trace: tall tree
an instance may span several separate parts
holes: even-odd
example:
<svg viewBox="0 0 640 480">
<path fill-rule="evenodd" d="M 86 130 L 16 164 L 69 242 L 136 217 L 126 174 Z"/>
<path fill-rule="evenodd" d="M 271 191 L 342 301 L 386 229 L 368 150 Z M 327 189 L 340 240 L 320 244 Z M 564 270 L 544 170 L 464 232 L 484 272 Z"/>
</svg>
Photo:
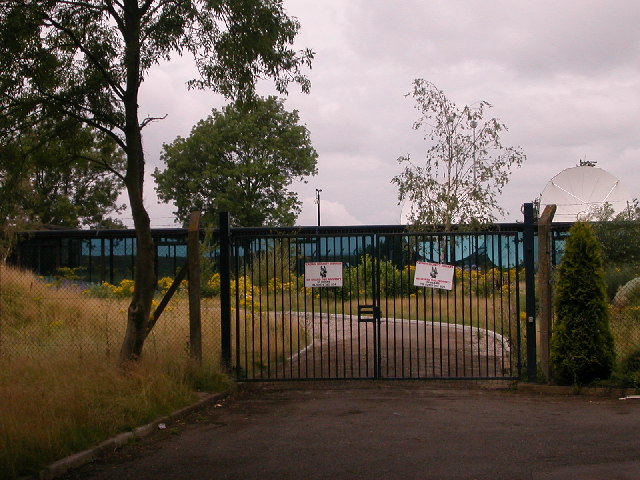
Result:
<svg viewBox="0 0 640 480">
<path fill-rule="evenodd" d="M 211 116 L 197 124 L 187 139 L 179 137 L 170 144 L 165 144 L 161 159 L 166 163 L 166 170 L 154 172 L 159 198 L 166 202 L 173 201 L 177 208 L 177 218 L 185 224 L 193 209 L 204 211 L 209 222 L 216 222 L 218 211 L 229 211 L 236 226 L 293 225 L 301 207 L 295 192 L 287 190 L 292 181 L 316 173 L 317 154 L 311 143 L 308 129 L 299 123 L 298 111 L 289 112 L 284 109 L 283 100 L 271 97 L 245 102 L 236 102 L 219 111 L 214 109 Z"/>
<path fill-rule="evenodd" d="M 454 223 L 470 224 L 475 223 L 488 223 L 496 220 L 496 213 L 504 215 L 504 210 L 498 204 L 498 196 L 508 181 L 512 166 L 520 166 L 526 158 L 520 147 L 503 147 L 500 136 L 508 127 L 496 118 L 485 119 L 485 110 L 492 106 L 485 101 L 460 108 L 432 83 L 421 79 L 415 79 L 412 92 L 406 95 L 414 98 L 420 116 L 413 126 L 414 130 L 423 130 L 428 145 L 424 162 L 414 162 L 409 155 L 399 157 L 398 161 L 405 169 L 391 181 L 398 186 L 398 202 L 409 202 L 411 206 L 409 221 L 413 224 L 424 226 L 439 226 L 448 231 Z"/>
<path fill-rule="evenodd" d="M 101 132 L 82 125 L 75 121 L 68 119 L 46 125 L 42 124 L 23 132 L 13 138 L 3 138 L 0 142 L 0 197 L 2 201 L 2 218 L 6 226 L 13 226 L 18 219 L 22 220 L 23 225 L 32 228 L 49 225 L 76 228 L 82 226 L 100 227 L 106 223 L 115 224 L 107 217 L 124 209 L 124 205 L 117 205 L 117 197 L 123 189 L 124 159 L 122 152 L 113 140 Z"/>
<path fill-rule="evenodd" d="M 601 245 L 603 261 L 606 264 L 613 264 L 617 266 L 635 266 L 640 264 L 640 204 L 637 199 L 632 199 L 624 210 L 616 213 L 612 205 L 606 202 L 598 207 L 594 208 L 590 219 L 594 221 L 593 228 L 595 234 Z"/>
<path fill-rule="evenodd" d="M 286 15 L 280 0 L 4 0 L 0 5 L 0 128 L 17 129 L 27 114 L 36 121 L 51 115 L 66 115 L 77 119 L 108 134 L 126 154 L 126 172 L 124 178 L 137 237 L 137 254 L 134 280 L 136 288 L 129 307 L 126 333 L 120 356 L 122 361 L 139 358 L 150 329 L 149 316 L 156 283 L 154 268 L 155 252 L 148 213 L 143 202 L 145 163 L 141 132 L 154 118 L 139 118 L 139 92 L 152 66 L 177 54 L 189 53 L 194 56 L 199 76 L 188 84 L 192 87 L 210 88 L 228 97 L 249 98 L 254 95 L 256 81 L 261 78 L 272 78 L 279 92 L 286 92 L 289 82 L 298 82 L 306 92 L 310 84 L 300 69 L 312 59 L 311 51 L 296 52 L 291 46 L 299 27 L 298 21 Z"/>
</svg>

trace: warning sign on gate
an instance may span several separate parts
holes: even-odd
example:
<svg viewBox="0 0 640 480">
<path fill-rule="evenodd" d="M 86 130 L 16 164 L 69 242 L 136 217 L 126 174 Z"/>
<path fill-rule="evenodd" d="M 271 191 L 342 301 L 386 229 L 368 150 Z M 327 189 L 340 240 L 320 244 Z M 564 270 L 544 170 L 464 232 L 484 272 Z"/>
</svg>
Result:
<svg viewBox="0 0 640 480">
<path fill-rule="evenodd" d="M 305 262 L 305 287 L 342 287 L 343 283 L 343 266 L 342 262 Z"/>
<path fill-rule="evenodd" d="M 414 286 L 441 289 L 452 290 L 453 284 L 454 266 L 452 265 L 424 262 L 416 262 L 416 267 L 414 281 Z"/>
</svg>

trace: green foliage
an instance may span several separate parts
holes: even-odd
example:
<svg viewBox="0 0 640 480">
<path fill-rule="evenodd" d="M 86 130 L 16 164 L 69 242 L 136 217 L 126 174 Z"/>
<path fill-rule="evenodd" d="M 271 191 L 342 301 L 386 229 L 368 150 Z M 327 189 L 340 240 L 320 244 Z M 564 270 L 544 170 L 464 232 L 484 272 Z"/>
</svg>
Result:
<svg viewBox="0 0 640 480">
<path fill-rule="evenodd" d="M 640 275 L 640 269 L 638 265 L 627 265 L 605 264 L 603 268 L 604 270 L 607 294 L 607 298 L 609 302 L 613 301 L 618 293 L 627 283 Z"/>
<path fill-rule="evenodd" d="M 613 264 L 617 266 L 640 265 L 640 205 L 636 198 L 622 212 L 615 214 L 611 205 L 606 203 L 595 211 L 593 217 L 596 221 L 593 225 L 594 232 L 601 246 L 604 265 Z"/>
<path fill-rule="evenodd" d="M 640 388 L 640 349 L 636 349 L 626 356 L 620 363 L 620 372 L 622 375 L 623 382 L 627 385 L 636 388 Z"/>
<path fill-rule="evenodd" d="M 33 227 L 41 224 L 75 228 L 82 226 L 100 226 L 108 215 L 123 210 L 124 206 L 117 204 L 118 195 L 123 190 L 124 160 L 122 152 L 113 140 L 95 129 L 84 127 L 75 120 L 63 119 L 53 125 L 43 124 L 14 136 L 8 135 L 0 140 L 0 197 L 4 201 L 0 210 L 5 222 L 14 222 L 19 219 Z"/>
<path fill-rule="evenodd" d="M 103 133 L 126 153 L 126 165 L 124 179 L 138 241 L 135 274 L 136 289 L 129 308 L 128 329 L 120 356 L 123 362 L 140 357 L 156 282 L 154 271 L 154 248 L 148 213 L 144 205 L 145 164 L 142 129 L 158 117 L 139 118 L 139 94 L 153 67 L 178 55 L 189 53 L 195 61 L 199 77 L 189 82 L 191 87 L 212 89 L 228 98 L 246 100 L 254 98 L 257 80 L 272 79 L 279 93 L 285 93 L 290 82 L 298 83 L 306 93 L 311 84 L 301 70 L 310 64 L 314 52 L 293 50 L 292 45 L 300 27 L 297 20 L 287 15 L 280 0 L 158 0 L 117 2 L 98 0 L 5 0 L 0 3 L 0 136 L 15 138 L 17 132 L 29 131 L 30 126 L 64 118 L 72 118 Z"/>
<path fill-rule="evenodd" d="M 551 363 L 554 377 L 559 383 L 581 385 L 600 379 L 607 379 L 611 374 L 615 359 L 613 339 L 609 324 L 609 312 L 607 304 L 600 249 L 591 227 L 587 224 L 579 222 L 571 227 L 566 243 L 565 253 L 558 269 L 555 301 L 556 323 L 552 338 L 551 351 Z"/>
<path fill-rule="evenodd" d="M 409 155 L 398 157 L 398 163 L 405 165 L 403 172 L 393 178 L 391 182 L 397 185 L 399 202 L 410 202 L 413 206 L 408 218 L 412 224 L 422 226 L 441 226 L 448 231 L 453 223 L 474 224 L 485 224 L 496 220 L 495 212 L 505 214 L 496 199 L 507 183 L 511 168 L 520 166 L 526 158 L 520 147 L 503 147 L 500 137 L 507 129 L 506 125 L 494 118 L 484 120 L 484 110 L 492 106 L 484 101 L 460 108 L 433 84 L 422 79 L 416 79 L 410 94 L 415 100 L 421 117 L 414 124 L 414 130 L 425 129 L 425 138 L 428 142 L 424 165 L 414 163 Z"/>
<path fill-rule="evenodd" d="M 301 208 L 296 193 L 287 189 L 292 182 L 316 173 L 317 153 L 312 146 L 308 130 L 300 124 L 297 111 L 289 112 L 285 110 L 283 101 L 274 97 L 256 99 L 250 102 L 236 102 L 219 111 L 214 109 L 211 116 L 197 124 L 186 139 L 179 137 L 170 144 L 165 144 L 161 159 L 167 165 L 164 171 L 156 169 L 153 175 L 156 180 L 159 198 L 165 202 L 175 202 L 177 219 L 185 223 L 193 210 L 204 211 L 207 223 L 216 224 L 219 211 L 229 211 L 236 226 L 293 225 Z"/>
<path fill-rule="evenodd" d="M 369 297 L 373 295 L 374 282 L 373 284 L 374 271 L 376 267 L 374 257 L 367 255 L 363 255 L 356 264 L 344 268 L 343 275 L 343 287 L 334 290 L 335 295 L 341 298 L 345 298 L 361 296 Z M 380 260 L 378 263 L 379 277 L 376 277 L 379 284 L 381 295 L 388 297 L 406 297 L 424 290 L 413 285 L 415 266 L 408 266 L 402 269 L 398 268 L 390 261 Z"/>
</svg>

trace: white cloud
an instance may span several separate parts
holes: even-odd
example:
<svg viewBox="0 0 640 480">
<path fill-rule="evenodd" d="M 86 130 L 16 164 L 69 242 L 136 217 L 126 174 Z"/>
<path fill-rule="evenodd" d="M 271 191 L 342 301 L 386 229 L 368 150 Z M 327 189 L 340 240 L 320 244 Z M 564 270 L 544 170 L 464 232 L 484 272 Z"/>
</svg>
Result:
<svg viewBox="0 0 640 480">
<path fill-rule="evenodd" d="M 362 224 L 359 220 L 349 213 L 345 206 L 338 202 L 323 199 L 321 192 L 320 209 L 320 225 L 327 226 L 356 225 Z M 298 219 L 298 225 L 305 226 L 313 226 L 318 224 L 318 205 L 315 200 L 315 197 L 306 197 L 302 199 L 303 206 L 303 210 Z"/>
</svg>

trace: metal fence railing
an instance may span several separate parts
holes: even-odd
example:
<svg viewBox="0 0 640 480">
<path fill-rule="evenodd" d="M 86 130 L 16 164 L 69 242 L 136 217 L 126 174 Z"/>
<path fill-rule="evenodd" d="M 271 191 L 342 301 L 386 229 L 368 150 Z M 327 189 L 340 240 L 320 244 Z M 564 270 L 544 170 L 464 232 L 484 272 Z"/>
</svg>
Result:
<svg viewBox="0 0 640 480">
<path fill-rule="evenodd" d="M 37 356 L 94 355 L 117 358 L 123 338 L 132 283 L 135 254 L 135 233 L 129 230 L 36 232 L 24 235 L 6 264 L 0 267 L 0 356 L 18 357 L 25 355 Z M 372 227 L 308 227 L 299 229 L 231 229 L 237 240 L 232 255 L 234 298 L 261 284 L 260 296 L 270 291 L 269 308 L 282 304 L 283 285 L 294 283 L 303 290 L 304 261 L 320 254 L 324 260 L 340 260 L 352 266 L 363 265 L 365 255 L 373 253 L 373 242 L 360 240 L 357 253 L 347 243 Z M 619 365 L 640 354 L 640 248 L 635 248 L 637 223 L 629 222 L 601 236 L 611 325 Z M 219 359 L 221 339 L 219 254 L 217 232 L 208 235 L 201 233 L 203 257 L 202 266 L 202 333 L 204 358 Z M 184 286 L 172 299 L 145 345 L 145 356 L 165 356 L 188 355 L 189 330 L 187 294 Z M 507 267 L 512 258 L 523 259 L 521 236 L 522 224 L 500 225 L 495 231 L 512 231 L 515 239 L 509 252 L 494 244 L 497 233 L 483 232 L 455 255 L 459 258 L 476 256 L 477 278 L 465 281 L 471 290 Z M 401 250 L 408 248 L 406 228 L 393 226 L 379 229 L 380 240 L 378 246 L 380 278 L 374 281 L 405 288 L 400 278 L 416 263 Z M 186 229 L 154 230 L 158 278 L 157 302 L 186 260 Z M 398 309 L 419 313 L 420 293 L 409 291 L 408 286 L 406 292 L 381 293 L 379 302 L 386 312 L 396 310 L 394 317 L 406 315 Z M 286 274 L 276 281 L 266 277 L 284 266 L 274 255 L 272 238 L 289 238 L 296 255 L 286 258 Z M 553 224 L 551 260 L 555 265 L 561 260 L 568 226 Z M 314 300 L 322 308 L 336 300 L 322 290 L 322 301 Z M 354 286 L 351 295 L 366 297 L 368 285 Z M 247 252 L 255 258 L 265 257 L 262 266 L 243 260 Z M 312 306 L 308 302 L 306 307 L 294 304 L 288 310 L 306 311 Z M 491 308 L 499 296 L 492 294 L 484 309 Z M 461 271 L 472 271 L 471 265 L 460 265 Z M 478 247 L 490 252 L 485 258 Z M 242 315 L 246 314 L 246 306 L 240 305 Z M 391 270 L 385 262 L 392 264 L 398 273 Z M 522 298 L 518 307 L 521 311 L 525 302 Z M 265 297 L 258 303 L 266 308 Z M 322 238 L 319 251 L 317 238 Z M 524 349 L 521 358 L 527 359 Z M 357 318 L 357 309 L 351 313 Z"/>
</svg>

